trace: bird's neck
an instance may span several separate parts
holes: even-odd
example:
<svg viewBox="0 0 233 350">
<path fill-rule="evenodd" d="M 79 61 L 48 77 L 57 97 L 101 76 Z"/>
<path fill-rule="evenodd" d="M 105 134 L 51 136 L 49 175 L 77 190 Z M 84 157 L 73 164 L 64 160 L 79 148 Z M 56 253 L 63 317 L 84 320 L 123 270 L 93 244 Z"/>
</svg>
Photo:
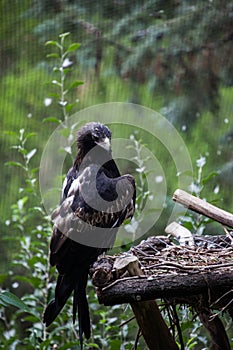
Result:
<svg viewBox="0 0 233 350">
<path fill-rule="evenodd" d="M 87 150 L 88 149 L 79 148 L 78 151 L 77 155 L 74 161 L 74 166 L 77 170 L 81 167 L 80 166 L 85 167 L 91 164 L 96 164 L 104 167 L 104 164 L 112 160 L 112 157 L 111 152 L 108 152 L 101 147 L 96 146 L 95 149 Z"/>
</svg>

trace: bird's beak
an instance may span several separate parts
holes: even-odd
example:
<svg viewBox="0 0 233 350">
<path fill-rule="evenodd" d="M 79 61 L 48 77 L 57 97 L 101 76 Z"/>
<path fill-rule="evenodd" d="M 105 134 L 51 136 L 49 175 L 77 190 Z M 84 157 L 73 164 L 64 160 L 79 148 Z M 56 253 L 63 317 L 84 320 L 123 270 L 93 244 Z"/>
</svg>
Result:
<svg viewBox="0 0 233 350">
<path fill-rule="evenodd" d="M 109 138 L 107 137 L 101 141 L 97 143 L 100 147 L 104 148 L 105 150 L 109 152 L 111 149 L 111 143 Z"/>
</svg>

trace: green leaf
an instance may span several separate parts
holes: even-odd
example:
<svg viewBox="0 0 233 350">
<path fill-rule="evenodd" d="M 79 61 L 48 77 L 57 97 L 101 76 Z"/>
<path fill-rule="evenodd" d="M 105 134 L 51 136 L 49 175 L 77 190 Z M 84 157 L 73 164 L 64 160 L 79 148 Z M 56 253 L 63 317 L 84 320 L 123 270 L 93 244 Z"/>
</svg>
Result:
<svg viewBox="0 0 233 350">
<path fill-rule="evenodd" d="M 60 134 L 66 138 L 68 138 L 70 134 L 70 129 L 66 127 L 64 128 L 60 130 L 59 129 L 59 134 Z"/>
<path fill-rule="evenodd" d="M 38 172 L 40 168 L 38 167 L 34 168 L 32 168 L 31 171 L 32 174 L 34 174 Z"/>
<path fill-rule="evenodd" d="M 67 104 L 67 106 L 65 108 L 67 113 L 69 114 L 72 109 L 79 101 L 75 101 L 77 102 Z"/>
<path fill-rule="evenodd" d="M 29 139 L 29 138 L 37 135 L 37 133 L 35 132 L 30 132 L 32 133 L 28 133 L 25 137 L 25 139 Z"/>
<path fill-rule="evenodd" d="M 197 343 L 194 337 L 193 337 L 189 339 L 187 343 L 187 344 L 189 348 L 190 349 L 194 348 L 197 344 Z"/>
<path fill-rule="evenodd" d="M 23 168 L 25 171 L 26 169 L 21 163 L 13 161 L 8 161 L 10 162 L 6 162 L 5 165 L 8 166 L 15 166 Z"/>
<path fill-rule="evenodd" d="M 59 54 L 55 53 L 50 53 L 52 54 L 47 54 L 46 57 L 49 58 L 59 58 Z"/>
<path fill-rule="evenodd" d="M 75 347 L 76 349 L 77 345 L 77 341 L 69 341 L 64 344 L 66 345 L 60 346 L 59 345 L 59 350 L 68 350 Z M 88 343 L 88 347 L 89 349 L 89 345 Z"/>
<path fill-rule="evenodd" d="M 117 340 L 113 339 L 115 340 L 111 340 L 109 345 L 110 345 L 111 350 L 116 350 L 120 349 L 121 345 L 121 340 Z"/>
<path fill-rule="evenodd" d="M 16 137 L 17 135 L 17 133 L 12 131 L 4 131 L 4 134 L 14 136 Z"/>
<path fill-rule="evenodd" d="M 74 81 L 69 87 L 68 90 L 70 90 L 84 84 L 84 82 L 83 81 L 79 81 L 78 80 Z"/>
<path fill-rule="evenodd" d="M 13 276 L 19 281 L 23 281 L 23 282 L 27 283 L 35 288 L 38 288 L 39 284 L 40 286 L 41 279 L 34 277 L 30 276 L 30 278 L 25 276 L 17 275 Z"/>
<path fill-rule="evenodd" d="M 94 343 L 88 343 L 88 347 L 91 348 L 99 349 L 99 348 L 98 344 Z M 119 347 L 118 348 L 119 350 Z"/>
<path fill-rule="evenodd" d="M 56 41 L 50 41 L 52 40 L 48 41 L 45 43 L 45 46 L 51 45 L 49 46 L 55 46 L 61 48 L 61 45 Z"/>
<path fill-rule="evenodd" d="M 80 46 L 80 44 L 78 43 L 72 43 L 69 47 L 68 46 L 67 53 L 74 51 L 76 51 Z"/>
<path fill-rule="evenodd" d="M 60 72 L 60 69 L 57 67 L 53 67 L 53 72 L 58 73 L 56 72 Z"/>
<path fill-rule="evenodd" d="M 58 93 L 49 93 L 49 97 L 51 97 L 60 98 L 60 94 Z"/>
<path fill-rule="evenodd" d="M 38 317 L 35 317 L 35 315 L 27 315 L 29 316 L 24 316 L 24 321 L 29 321 L 30 323 L 34 323 L 38 322 Z M 51 340 L 50 341 L 51 343 Z"/>
<path fill-rule="evenodd" d="M 184 227 L 191 231 L 192 230 L 194 225 L 193 224 L 192 222 L 184 222 L 183 225 Z"/>
<path fill-rule="evenodd" d="M 38 206 L 36 206 L 30 209 L 32 210 L 30 211 L 34 212 L 38 212 L 44 215 L 44 212 L 42 208 Z"/>
<path fill-rule="evenodd" d="M 0 306 L 7 307 L 9 305 L 7 304 L 2 300 L 1 299 L 0 297 Z"/>
<path fill-rule="evenodd" d="M 18 150 L 21 154 L 26 155 L 27 154 L 27 150 L 24 148 L 20 148 L 22 147 L 18 148 Z"/>
<path fill-rule="evenodd" d="M 70 71 L 71 73 L 71 69 L 69 68 L 63 68 L 63 71 L 65 75 L 69 73 Z"/>
<path fill-rule="evenodd" d="M 214 177 L 219 175 L 219 173 L 217 172 L 213 172 L 211 173 L 206 177 L 202 179 L 202 183 L 204 186 L 207 182 L 208 183 L 209 180 Z"/>
<path fill-rule="evenodd" d="M 20 299 L 15 295 L 14 294 L 7 291 L 5 291 L 0 294 L 0 303 L 1 301 L 5 304 L 9 306 L 13 306 L 23 311 L 25 311 L 31 313 L 31 311 L 29 307 Z"/>
<path fill-rule="evenodd" d="M 44 118 L 42 121 L 43 123 L 47 122 L 51 122 L 59 124 L 62 122 L 57 118 L 55 117 L 46 117 L 48 118 Z"/>
</svg>

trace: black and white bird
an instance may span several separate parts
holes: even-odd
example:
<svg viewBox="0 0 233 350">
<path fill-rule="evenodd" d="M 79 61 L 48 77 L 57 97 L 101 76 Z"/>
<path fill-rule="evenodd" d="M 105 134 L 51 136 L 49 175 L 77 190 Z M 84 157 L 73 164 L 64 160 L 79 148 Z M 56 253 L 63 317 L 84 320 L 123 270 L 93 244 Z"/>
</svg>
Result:
<svg viewBox="0 0 233 350">
<path fill-rule="evenodd" d="M 98 256 L 113 246 L 119 226 L 127 219 L 132 217 L 134 213 L 136 192 L 134 178 L 130 175 L 121 176 L 116 164 L 112 158 L 111 149 L 111 133 L 108 127 L 100 123 L 93 122 L 85 124 L 78 132 L 77 139 L 78 152 L 72 167 L 67 174 L 63 185 L 61 201 L 59 207 L 53 212 L 52 217 L 54 224 L 50 246 L 50 264 L 57 267 L 58 275 L 55 291 L 55 297 L 46 308 L 42 319 L 47 327 L 53 322 L 62 309 L 73 291 L 73 322 L 75 322 L 77 310 L 78 312 L 79 332 L 81 347 L 83 346 L 83 332 L 87 340 L 90 336 L 90 322 L 89 311 L 86 294 L 86 287 L 90 266 L 96 261 Z"/>
</svg>

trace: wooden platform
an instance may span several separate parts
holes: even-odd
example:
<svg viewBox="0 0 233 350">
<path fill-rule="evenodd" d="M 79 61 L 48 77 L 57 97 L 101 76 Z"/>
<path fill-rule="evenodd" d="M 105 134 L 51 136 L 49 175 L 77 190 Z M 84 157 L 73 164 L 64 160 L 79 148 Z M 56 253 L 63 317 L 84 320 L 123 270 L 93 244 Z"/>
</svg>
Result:
<svg viewBox="0 0 233 350">
<path fill-rule="evenodd" d="M 106 305 L 130 303 L 142 333 L 149 349 L 156 350 L 179 350 L 173 335 L 178 334 L 180 349 L 186 349 L 183 341 L 180 323 L 176 310 L 176 306 L 181 304 L 191 307 L 209 333 L 211 338 L 210 348 L 216 350 L 231 350 L 230 343 L 222 322 L 219 316 L 227 312 L 233 320 L 233 215 L 183 191 L 177 190 L 172 198 L 187 207 L 222 224 L 221 231 L 225 231 L 226 235 L 212 236 L 201 236 L 193 235 L 185 228 L 176 223 L 171 224 L 164 230 L 171 235 L 163 236 L 153 236 L 132 247 L 129 251 L 118 256 L 107 256 L 100 258 L 93 266 L 90 272 L 97 294 L 100 303 Z M 161 314 L 156 299 L 160 299 L 163 304 L 163 308 L 171 314 L 170 309 L 174 315 L 168 327 Z"/>
<path fill-rule="evenodd" d="M 196 298 L 199 294 L 206 295 L 213 308 L 221 308 L 233 298 L 233 245 L 230 237 L 222 236 L 207 237 L 203 236 L 194 236 L 195 247 L 177 245 L 173 238 L 169 238 L 164 236 L 149 237 L 146 241 L 142 241 L 139 245 L 131 248 L 129 252 L 113 257 L 107 256 L 101 259 L 93 265 L 92 276 L 93 284 L 98 287 L 97 292 L 99 302 L 105 305 L 111 305 L 142 300 L 148 300 L 160 298 L 171 298 L 178 303 L 185 303 L 191 305 L 196 304 Z M 128 270 L 128 261 L 132 255 L 137 257 L 140 268 L 143 273 L 138 276 L 130 276 Z M 222 297 L 222 302 L 217 304 L 212 304 L 218 299 Z M 120 261 L 122 266 L 119 270 Z M 228 292 L 228 296 L 224 294 Z"/>
</svg>

